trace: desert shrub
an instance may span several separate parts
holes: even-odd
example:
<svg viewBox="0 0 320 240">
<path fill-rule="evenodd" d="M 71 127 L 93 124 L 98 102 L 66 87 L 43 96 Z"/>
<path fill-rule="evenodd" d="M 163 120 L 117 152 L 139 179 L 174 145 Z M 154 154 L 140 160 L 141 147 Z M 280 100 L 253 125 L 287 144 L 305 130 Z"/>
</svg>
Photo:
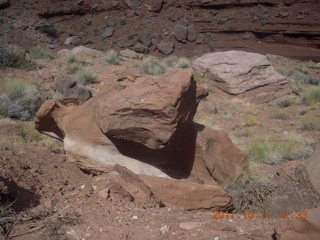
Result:
<svg viewBox="0 0 320 240">
<path fill-rule="evenodd" d="M 33 117 L 36 112 L 41 102 L 41 97 L 40 97 L 38 88 L 36 85 L 26 84 L 20 81 L 16 80 L 6 81 L 5 83 L 3 91 L 0 97 L 0 115 L 14 119 L 27 120 Z"/>
<path fill-rule="evenodd" d="M 226 191 L 230 193 L 233 199 L 234 206 L 236 212 L 241 213 L 248 210 L 255 211 L 261 211 L 266 210 L 266 203 L 271 196 L 275 188 L 273 185 L 265 181 L 260 181 L 249 179 L 245 181 L 240 181 L 226 188 Z"/>
<path fill-rule="evenodd" d="M 11 81 L 6 81 L 4 85 L 3 92 L 5 94 L 11 99 L 14 99 L 19 98 L 24 96 L 25 92 L 25 85 L 22 81 L 16 80 L 9 80 Z"/>
<path fill-rule="evenodd" d="M 307 89 L 304 95 L 303 100 L 304 103 L 310 106 L 314 106 L 320 103 L 320 87 L 315 87 Z"/>
<path fill-rule="evenodd" d="M 286 97 L 279 98 L 276 102 L 277 105 L 282 108 L 285 108 L 293 104 L 294 102 L 292 98 L 285 96 Z"/>
<path fill-rule="evenodd" d="M 74 63 L 79 62 L 74 54 L 71 54 L 67 55 L 67 60 L 68 64 L 70 64 Z"/>
<path fill-rule="evenodd" d="M 120 25 L 122 26 L 127 25 L 127 20 L 125 18 L 121 18 L 119 21 Z"/>
<path fill-rule="evenodd" d="M 274 111 L 272 114 L 272 118 L 274 119 L 283 120 L 287 120 L 289 119 L 289 115 L 287 113 L 280 111 Z"/>
<path fill-rule="evenodd" d="M 314 61 L 310 61 L 306 63 L 306 66 L 312 69 L 320 69 L 320 63 L 312 62 Z"/>
<path fill-rule="evenodd" d="M 250 115 L 247 119 L 245 123 L 245 126 L 248 127 L 254 126 L 257 125 L 258 121 L 257 117 L 252 115 Z"/>
<path fill-rule="evenodd" d="M 142 66 L 141 68 L 144 73 L 151 75 L 158 75 L 162 74 L 166 72 L 166 70 L 161 64 L 159 60 L 153 57 L 148 57 L 143 60 Z"/>
<path fill-rule="evenodd" d="M 189 68 L 191 63 L 190 64 L 190 60 L 186 58 L 178 58 L 178 60 L 176 62 L 175 67 L 182 68 Z"/>
<path fill-rule="evenodd" d="M 77 74 L 77 81 L 82 84 L 85 85 L 96 83 L 97 83 L 97 78 L 96 74 L 93 73 L 89 71 L 84 69 L 84 70 L 79 71 Z"/>
<path fill-rule="evenodd" d="M 12 99 L 5 95 L 1 95 L 3 96 L 0 96 L 0 114 L 6 117 L 23 120 L 28 120 L 32 118 L 36 112 L 36 110 L 38 106 L 37 104 L 38 100 L 29 96 L 25 96 L 20 98 Z"/>
<path fill-rule="evenodd" d="M 307 116 L 301 119 L 301 128 L 302 130 L 311 131 L 320 131 L 320 119 L 314 116 Z"/>
<path fill-rule="evenodd" d="M 112 50 L 108 50 L 110 51 L 107 51 L 104 57 L 107 63 L 108 63 L 112 65 L 120 65 L 120 59 L 116 51 Z"/>
<path fill-rule="evenodd" d="M 170 56 L 165 58 L 164 57 L 163 61 L 165 64 L 171 67 L 174 67 L 178 59 L 178 57 L 174 56 Z"/>
<path fill-rule="evenodd" d="M 25 58 L 25 55 L 22 54 L 17 51 L 10 49 L 9 45 L 5 44 L 4 42 L 0 40 L 0 68 L 6 68 L 10 67 L 15 68 L 20 68 L 28 70 L 33 70 L 37 68 L 37 65 L 33 62 Z"/>
<path fill-rule="evenodd" d="M 41 32 L 47 35 L 52 37 L 56 37 L 58 36 L 58 32 L 57 28 L 53 25 L 43 25 L 37 28 L 40 32 Z"/>
<path fill-rule="evenodd" d="M 71 63 L 66 66 L 65 71 L 69 74 L 74 74 L 76 73 L 82 68 L 83 64 L 78 62 L 73 62 L 75 63 Z"/>
<path fill-rule="evenodd" d="M 247 152 L 247 156 L 250 161 L 254 161 L 263 162 L 267 164 L 279 164 L 285 160 L 293 160 L 304 159 L 312 154 L 313 150 L 308 142 L 301 142 L 293 139 L 287 138 L 279 140 L 270 140 L 264 139 L 254 140 L 251 144 Z"/>
<path fill-rule="evenodd" d="M 46 48 L 44 47 L 36 46 L 38 47 L 34 47 L 29 50 L 30 57 L 34 59 L 54 59 L 55 57 L 55 55 Z"/>
<path fill-rule="evenodd" d="M 304 88 L 308 85 L 317 85 L 320 83 L 320 79 L 316 77 L 305 74 L 306 71 L 305 68 L 301 68 L 298 70 L 294 70 L 287 73 L 287 76 L 292 79 L 293 79 L 293 84 L 296 86 L 300 88 Z M 302 73 L 301 71 L 302 69 Z"/>
</svg>

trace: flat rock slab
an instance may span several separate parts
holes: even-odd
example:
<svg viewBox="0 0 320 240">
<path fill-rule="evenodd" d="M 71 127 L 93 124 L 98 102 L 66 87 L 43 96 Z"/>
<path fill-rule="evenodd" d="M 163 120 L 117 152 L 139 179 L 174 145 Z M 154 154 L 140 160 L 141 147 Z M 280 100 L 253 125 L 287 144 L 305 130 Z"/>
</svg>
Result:
<svg viewBox="0 0 320 240">
<path fill-rule="evenodd" d="M 265 55 L 241 51 L 226 51 L 224 52 L 208 53 L 196 59 L 192 64 L 192 66 L 194 73 L 206 77 L 215 86 L 232 95 L 245 95 L 256 100 L 258 102 L 262 102 L 269 101 L 278 96 L 288 94 L 292 89 L 285 77 L 276 71 L 275 70 Z"/>
</svg>

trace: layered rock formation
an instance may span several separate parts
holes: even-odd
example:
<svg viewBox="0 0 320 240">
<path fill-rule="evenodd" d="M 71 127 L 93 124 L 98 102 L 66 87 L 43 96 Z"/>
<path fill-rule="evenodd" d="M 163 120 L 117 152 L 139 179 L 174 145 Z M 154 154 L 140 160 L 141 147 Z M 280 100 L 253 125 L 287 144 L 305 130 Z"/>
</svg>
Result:
<svg viewBox="0 0 320 240">
<path fill-rule="evenodd" d="M 234 146 L 225 133 L 207 129 L 201 125 L 192 122 L 199 102 L 206 94 L 205 90 L 197 87 L 190 70 L 174 69 L 161 76 L 146 76 L 140 78 L 124 89 L 101 93 L 83 104 L 77 106 L 71 101 L 47 101 L 42 105 L 37 114 L 37 129 L 41 132 L 50 135 L 63 141 L 65 150 L 69 159 L 76 162 L 81 168 L 95 173 L 100 172 L 108 172 L 111 166 L 119 165 L 127 168 L 136 174 L 168 178 L 187 179 L 195 185 L 191 185 L 186 182 L 180 182 L 176 185 L 170 180 L 163 180 L 158 182 L 161 186 L 154 191 L 165 189 L 169 193 L 165 186 L 169 183 L 181 190 L 179 197 L 196 187 L 197 191 L 210 192 L 218 197 L 217 199 L 208 197 L 202 202 L 190 197 L 185 200 L 193 199 L 193 203 L 185 204 L 185 202 L 166 200 L 169 204 L 175 204 L 192 209 L 196 208 L 225 207 L 230 206 L 231 198 L 219 187 L 214 185 L 219 184 L 224 185 L 242 175 L 247 168 L 247 161 L 238 149 Z M 213 186 L 203 185 L 204 182 Z"/>
</svg>

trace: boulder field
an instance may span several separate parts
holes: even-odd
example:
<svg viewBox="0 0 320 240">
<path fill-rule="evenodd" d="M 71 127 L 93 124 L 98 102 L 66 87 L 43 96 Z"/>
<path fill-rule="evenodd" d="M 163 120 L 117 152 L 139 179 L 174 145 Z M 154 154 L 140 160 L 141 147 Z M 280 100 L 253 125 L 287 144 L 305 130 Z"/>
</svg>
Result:
<svg viewBox="0 0 320 240">
<path fill-rule="evenodd" d="M 190 70 L 184 69 L 172 69 L 162 76 L 144 76 L 125 88 L 101 93 L 81 105 L 77 105 L 76 101 L 67 99 L 62 101 L 49 100 L 43 103 L 37 114 L 36 127 L 38 131 L 59 139 L 63 142 L 68 159 L 77 163 L 80 168 L 93 173 L 109 172 L 112 167 L 119 165 L 128 169 L 131 174 L 138 174 L 160 200 L 167 205 L 173 205 L 183 207 L 187 209 L 208 208 L 228 208 L 231 203 L 231 198 L 221 187 L 236 179 L 246 172 L 248 167 L 248 162 L 238 148 L 236 148 L 224 132 L 212 130 L 193 122 L 198 103 L 207 93 L 204 89 L 197 86 Z M 170 197 L 172 188 L 176 189 L 174 197 Z"/>
</svg>

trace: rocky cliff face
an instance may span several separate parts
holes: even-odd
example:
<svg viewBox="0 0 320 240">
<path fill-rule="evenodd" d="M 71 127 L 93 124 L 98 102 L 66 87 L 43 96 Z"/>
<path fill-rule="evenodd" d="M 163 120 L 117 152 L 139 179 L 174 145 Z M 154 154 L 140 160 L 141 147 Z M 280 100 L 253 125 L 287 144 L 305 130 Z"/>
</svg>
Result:
<svg viewBox="0 0 320 240">
<path fill-rule="evenodd" d="M 320 20 L 320 2 L 313 0 L 283 0 L 279 1 L 267 0 L 241 0 L 237 1 L 189 0 L 184 1 L 162 0 L 121 0 L 105 1 L 101 0 L 61 1 L 16 1 L 12 0 L 0 5 L 5 8 L 1 10 L 0 33 L 10 41 L 29 46 L 38 43 L 49 43 L 53 47 L 58 47 L 64 44 L 77 45 L 86 45 L 104 50 L 110 48 L 130 48 L 140 52 L 149 52 L 154 54 L 165 55 L 169 54 L 194 56 L 210 51 L 217 50 L 238 49 L 262 53 L 272 53 L 292 57 L 318 59 L 320 54 Z"/>
</svg>

